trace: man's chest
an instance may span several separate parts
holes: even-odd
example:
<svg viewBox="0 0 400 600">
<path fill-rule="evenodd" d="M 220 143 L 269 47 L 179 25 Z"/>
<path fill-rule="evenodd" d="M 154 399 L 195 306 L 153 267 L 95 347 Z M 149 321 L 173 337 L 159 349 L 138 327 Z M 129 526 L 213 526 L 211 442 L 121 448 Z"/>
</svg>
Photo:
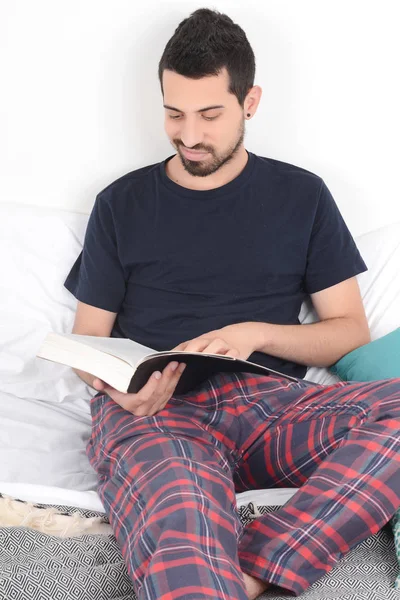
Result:
<svg viewBox="0 0 400 600">
<path fill-rule="evenodd" d="M 307 259 L 307 245 L 304 233 L 299 229 L 288 228 L 285 217 L 270 219 L 262 210 L 255 215 L 248 212 L 222 213 L 217 210 L 201 217 L 194 215 L 170 214 L 166 211 L 157 218 L 132 228 L 128 237 L 124 241 L 123 255 L 124 267 L 131 284 L 148 285 L 167 289 L 200 293 L 242 293 L 246 291 L 268 293 L 300 285 L 305 271 Z"/>
</svg>

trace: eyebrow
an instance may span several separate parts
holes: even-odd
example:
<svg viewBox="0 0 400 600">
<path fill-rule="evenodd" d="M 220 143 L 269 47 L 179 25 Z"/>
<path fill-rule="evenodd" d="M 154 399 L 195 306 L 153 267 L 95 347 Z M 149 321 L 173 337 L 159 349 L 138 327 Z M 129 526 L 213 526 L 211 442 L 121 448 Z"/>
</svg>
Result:
<svg viewBox="0 0 400 600">
<path fill-rule="evenodd" d="M 212 109 L 225 108 L 225 106 L 223 105 L 212 105 L 214 106 L 210 106 L 202 108 L 197 111 L 198 113 L 207 111 Z M 165 104 L 164 104 L 164 108 L 178 112 L 184 112 L 179 109 Z"/>
</svg>

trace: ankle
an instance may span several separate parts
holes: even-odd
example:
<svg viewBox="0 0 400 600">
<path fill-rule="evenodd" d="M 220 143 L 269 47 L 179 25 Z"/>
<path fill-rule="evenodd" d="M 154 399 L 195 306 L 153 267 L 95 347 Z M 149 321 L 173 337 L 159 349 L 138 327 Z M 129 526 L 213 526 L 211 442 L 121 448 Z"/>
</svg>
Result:
<svg viewBox="0 0 400 600">
<path fill-rule="evenodd" d="M 264 591 L 269 587 L 269 584 L 264 582 L 263 581 L 251 576 L 246 573 L 242 572 L 244 577 L 247 592 L 249 600 L 254 600 Z"/>
</svg>

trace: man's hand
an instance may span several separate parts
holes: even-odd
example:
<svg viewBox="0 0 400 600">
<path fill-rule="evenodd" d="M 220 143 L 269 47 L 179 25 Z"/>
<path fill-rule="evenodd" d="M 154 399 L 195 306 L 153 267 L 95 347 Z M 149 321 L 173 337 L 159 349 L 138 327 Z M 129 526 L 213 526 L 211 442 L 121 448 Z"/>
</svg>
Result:
<svg viewBox="0 0 400 600">
<path fill-rule="evenodd" d="M 117 390 L 100 379 L 96 377 L 93 382 L 93 387 L 99 391 L 103 391 L 107 394 L 118 404 L 123 408 L 136 416 L 152 416 L 163 409 L 173 394 L 182 373 L 186 365 L 175 361 L 169 363 L 164 369 L 162 373 L 156 371 L 148 380 L 146 384 L 136 393 L 125 393 Z M 158 374 L 160 378 L 155 377 Z"/>
<path fill-rule="evenodd" d="M 189 351 L 220 354 L 246 360 L 260 345 L 261 339 L 259 323 L 255 322 L 245 322 L 226 326 L 220 329 L 214 330 L 180 344 L 171 350 L 178 351 Z"/>
<path fill-rule="evenodd" d="M 136 393 L 123 393 L 110 386 L 100 379 L 96 377 L 93 382 L 94 389 L 104 392 L 123 408 L 136 416 L 152 416 L 163 409 L 173 394 L 182 373 L 186 365 L 182 362 L 176 370 L 172 369 L 173 365 L 178 365 L 177 361 L 172 361 L 164 369 L 159 380 L 155 376 L 157 372 L 152 374 L 147 383 Z M 260 333 L 259 322 L 245 322 L 226 326 L 220 329 L 211 331 L 198 337 L 182 343 L 172 349 L 178 351 L 182 350 L 189 351 L 220 354 L 237 358 L 246 359 L 260 346 Z"/>
</svg>

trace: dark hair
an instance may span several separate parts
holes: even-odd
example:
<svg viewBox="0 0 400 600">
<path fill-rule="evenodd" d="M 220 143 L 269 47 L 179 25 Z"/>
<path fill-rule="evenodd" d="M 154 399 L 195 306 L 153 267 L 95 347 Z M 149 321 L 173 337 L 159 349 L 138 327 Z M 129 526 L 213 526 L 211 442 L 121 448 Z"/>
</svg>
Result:
<svg viewBox="0 0 400 600">
<path fill-rule="evenodd" d="M 159 63 L 158 73 L 163 96 L 164 94 L 162 79 L 164 69 L 171 70 L 188 78 L 197 79 L 207 76 L 218 76 L 222 69 L 226 67 L 230 81 L 228 91 L 236 96 L 241 107 L 243 107 L 245 98 L 249 91 L 254 86 L 255 68 L 255 59 L 253 51 L 247 39 L 245 32 L 226 15 L 207 8 L 200 8 L 194 12 L 180 23 L 165 48 Z"/>
</svg>

